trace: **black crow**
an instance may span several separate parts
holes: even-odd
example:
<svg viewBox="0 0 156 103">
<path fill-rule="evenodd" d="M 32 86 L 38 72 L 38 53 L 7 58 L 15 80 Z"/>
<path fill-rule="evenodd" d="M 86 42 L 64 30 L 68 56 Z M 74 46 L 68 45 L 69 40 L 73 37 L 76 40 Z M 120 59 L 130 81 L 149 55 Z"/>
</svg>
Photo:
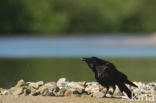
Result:
<svg viewBox="0 0 156 103">
<path fill-rule="evenodd" d="M 82 60 L 86 62 L 91 69 L 92 69 L 95 74 L 95 77 L 98 82 L 103 86 L 107 88 L 107 90 L 105 94 L 105 97 L 108 91 L 109 91 L 109 87 L 112 87 L 113 89 L 112 97 L 116 88 L 116 86 L 115 86 L 116 84 L 122 93 L 125 92 L 129 98 L 132 98 L 132 95 L 135 95 L 126 87 L 125 83 L 135 87 L 137 87 L 137 85 L 136 85 L 127 79 L 127 76 L 125 75 L 121 72 L 117 70 L 115 66 L 111 63 L 107 61 L 100 59 L 96 57 L 92 57 L 88 58 L 82 58 Z"/>
</svg>

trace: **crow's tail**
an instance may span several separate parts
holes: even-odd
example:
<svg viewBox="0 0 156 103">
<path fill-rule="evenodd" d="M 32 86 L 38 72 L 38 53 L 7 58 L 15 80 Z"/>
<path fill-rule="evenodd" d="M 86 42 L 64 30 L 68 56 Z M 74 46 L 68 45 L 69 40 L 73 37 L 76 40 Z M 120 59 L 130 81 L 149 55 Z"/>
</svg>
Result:
<svg viewBox="0 0 156 103">
<path fill-rule="evenodd" d="M 124 83 L 126 83 L 132 86 L 137 87 L 139 87 L 130 81 L 128 80 Z"/>
<path fill-rule="evenodd" d="M 123 95 L 123 93 L 124 91 L 131 100 L 133 94 L 132 93 L 126 86 L 124 83 L 121 83 L 117 84 L 119 88 Z"/>
</svg>

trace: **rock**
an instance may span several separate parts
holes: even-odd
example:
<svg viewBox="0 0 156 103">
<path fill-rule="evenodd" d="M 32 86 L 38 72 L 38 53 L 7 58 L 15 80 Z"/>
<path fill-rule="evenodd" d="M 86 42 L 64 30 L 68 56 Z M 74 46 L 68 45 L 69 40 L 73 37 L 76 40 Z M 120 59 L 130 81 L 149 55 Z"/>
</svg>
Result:
<svg viewBox="0 0 156 103">
<path fill-rule="evenodd" d="M 14 90 L 12 94 L 15 95 L 21 95 L 23 92 L 23 88 L 18 88 L 14 89 Z"/>
<path fill-rule="evenodd" d="M 20 80 L 16 85 L 16 86 L 9 89 L 4 89 L 0 88 L 0 95 L 11 95 L 34 96 L 39 96 L 37 95 L 44 96 L 62 96 L 79 97 L 85 98 L 92 97 L 97 97 L 99 98 L 103 97 L 106 91 L 106 88 L 102 86 L 97 82 L 84 82 L 86 81 L 78 82 L 70 82 L 65 78 L 61 78 L 56 82 L 49 82 L 44 84 L 44 82 L 43 81 L 35 82 L 29 82 L 25 83 L 24 80 Z M 156 95 L 156 82 L 145 83 L 141 82 L 133 82 L 139 87 L 137 88 L 133 87 L 128 85 L 126 86 L 137 96 L 147 94 L 148 97 L 152 95 Z M 120 97 L 123 95 L 117 87 L 113 96 L 116 97 Z M 110 98 L 113 91 L 113 90 L 111 87 L 110 89 L 106 96 Z"/>
<path fill-rule="evenodd" d="M 84 87 L 86 85 L 86 81 L 83 81 L 79 82 L 73 82 Z"/>
<path fill-rule="evenodd" d="M 74 82 L 69 83 L 67 84 L 67 88 L 68 88 L 73 92 L 78 91 L 78 93 L 82 93 L 84 89 L 84 87 Z"/>
<path fill-rule="evenodd" d="M 144 88 L 145 87 L 145 83 L 139 82 L 133 82 L 140 88 Z"/>
<path fill-rule="evenodd" d="M 31 86 L 25 86 L 24 91 L 24 95 L 35 96 L 39 95 L 39 93 L 36 88 L 35 88 Z"/>
<path fill-rule="evenodd" d="M 25 86 L 25 81 L 23 80 L 19 80 L 16 85 L 15 87 L 18 87 L 16 88 L 20 87 Z"/>
<path fill-rule="evenodd" d="M 48 90 L 50 89 L 44 88 L 46 89 L 42 89 L 44 90 L 40 92 L 42 96 L 50 96 L 52 92 L 50 91 Z"/>
<path fill-rule="evenodd" d="M 38 96 L 40 93 L 36 91 L 32 91 L 29 95 L 30 96 Z"/>
<path fill-rule="evenodd" d="M 104 97 L 104 93 L 100 92 L 94 92 L 93 95 L 93 97 L 97 97 L 100 98 Z"/>
<path fill-rule="evenodd" d="M 64 96 L 65 92 L 66 92 L 66 88 L 61 88 L 57 94 L 57 96 Z"/>
<path fill-rule="evenodd" d="M 70 96 L 71 95 L 71 91 L 70 90 L 66 90 L 64 94 L 64 96 Z"/>
<path fill-rule="evenodd" d="M 8 95 L 8 91 L 6 90 L 5 90 L 0 93 L 3 95 Z"/>
<path fill-rule="evenodd" d="M 46 96 L 56 96 L 58 91 L 59 91 L 59 89 L 56 84 L 55 82 L 51 82 L 47 83 L 39 88 L 38 91 L 38 93 L 39 91 L 41 95 Z"/>
<path fill-rule="evenodd" d="M 43 86 L 39 88 L 38 91 L 42 96 L 48 96 L 53 92 L 44 86 Z"/>
<path fill-rule="evenodd" d="M 3 90 L 4 89 L 0 88 L 0 96 L 2 94 Z"/>
<path fill-rule="evenodd" d="M 0 88 L 0 95 L 7 95 L 7 90 L 6 90 L 2 88 Z"/>
<path fill-rule="evenodd" d="M 150 90 L 153 91 L 155 91 L 156 89 L 156 83 L 155 82 L 151 82 L 149 83 L 148 83 L 146 87 Z"/>
<path fill-rule="evenodd" d="M 46 83 L 44 86 L 50 90 L 52 90 L 56 88 L 57 88 L 57 84 L 54 82 L 48 82 L 50 83 Z"/>
<path fill-rule="evenodd" d="M 66 87 L 69 82 L 66 78 L 60 78 L 57 82 L 57 86 L 60 88 L 62 88 Z"/>
<path fill-rule="evenodd" d="M 26 96 L 30 94 L 32 92 L 28 89 L 24 89 L 24 91 L 23 95 Z"/>
<path fill-rule="evenodd" d="M 80 97 L 82 95 L 77 91 L 75 91 L 71 93 L 70 97 Z"/>
<path fill-rule="evenodd" d="M 38 81 L 40 82 L 27 82 L 28 85 L 32 87 L 37 89 L 45 83 L 42 81 Z"/>
<path fill-rule="evenodd" d="M 100 90 L 100 85 L 96 82 L 90 82 L 86 83 L 87 87 L 86 85 L 85 91 L 89 94 L 97 92 L 101 91 Z"/>
<path fill-rule="evenodd" d="M 5 94 L 10 95 L 21 95 L 23 92 L 23 88 L 21 87 L 13 87 L 10 89 L 6 90 L 7 93 Z"/>
</svg>

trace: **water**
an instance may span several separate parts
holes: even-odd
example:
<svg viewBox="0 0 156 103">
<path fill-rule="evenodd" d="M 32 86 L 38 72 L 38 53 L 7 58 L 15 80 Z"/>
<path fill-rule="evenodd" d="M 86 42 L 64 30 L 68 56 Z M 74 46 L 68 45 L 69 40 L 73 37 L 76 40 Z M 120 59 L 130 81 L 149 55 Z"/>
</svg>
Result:
<svg viewBox="0 0 156 103">
<path fill-rule="evenodd" d="M 115 57 L 113 56 L 122 57 L 120 56 L 127 57 L 132 57 L 130 56 L 139 57 L 147 57 L 152 56 L 150 57 L 156 56 L 156 46 L 155 44 L 151 44 L 145 41 L 144 39 L 140 40 L 140 38 L 147 38 L 146 40 L 148 40 L 147 36 L 128 36 L 130 35 L 122 36 L 102 36 L 98 35 L 100 36 L 91 36 L 61 37 L 26 37 L 22 36 L 20 37 L 0 37 L 0 57 L 3 58 L 15 58 L 36 57 L 71 57 L 92 56 L 98 56 L 103 57 L 108 56 Z"/>
<path fill-rule="evenodd" d="M 61 77 L 66 77 L 70 80 L 75 81 L 95 81 L 93 72 L 91 71 L 85 63 L 80 60 L 81 57 L 92 56 L 104 57 L 106 59 L 114 63 L 120 71 L 124 72 L 128 76 L 130 80 L 137 81 L 155 81 L 156 65 L 155 60 L 156 62 L 156 45 L 155 41 L 151 38 L 147 36 L 133 36 L 128 35 L 122 36 L 103 36 L 99 35 L 97 36 L 85 36 L 49 37 L 27 37 L 23 36 L 7 37 L 0 37 L 0 87 L 7 88 L 14 86 L 19 79 L 23 79 L 27 81 L 38 81 L 42 80 L 46 82 L 53 81 L 57 81 Z"/>
</svg>

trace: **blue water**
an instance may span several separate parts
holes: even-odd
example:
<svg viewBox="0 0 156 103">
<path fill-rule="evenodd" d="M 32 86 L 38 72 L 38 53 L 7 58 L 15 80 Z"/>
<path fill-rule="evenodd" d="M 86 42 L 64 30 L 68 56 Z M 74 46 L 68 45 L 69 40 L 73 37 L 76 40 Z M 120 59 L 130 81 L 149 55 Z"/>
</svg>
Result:
<svg viewBox="0 0 156 103">
<path fill-rule="evenodd" d="M 8 37 L 0 37 L 0 57 L 3 58 L 18 58 L 37 57 L 72 57 L 91 56 L 98 56 L 105 57 L 103 56 L 114 57 L 114 56 L 121 57 L 132 57 L 130 56 L 137 57 L 145 57 L 147 56 L 156 57 L 156 45 L 129 45 L 125 44 L 125 39 L 130 38 L 140 38 L 140 36 L 128 36 L 130 35 L 122 36 L 104 36 L 100 35 L 98 36 L 77 36 L 57 37 L 41 37 L 43 36 L 37 37 L 28 37 L 24 36 Z"/>
</svg>

